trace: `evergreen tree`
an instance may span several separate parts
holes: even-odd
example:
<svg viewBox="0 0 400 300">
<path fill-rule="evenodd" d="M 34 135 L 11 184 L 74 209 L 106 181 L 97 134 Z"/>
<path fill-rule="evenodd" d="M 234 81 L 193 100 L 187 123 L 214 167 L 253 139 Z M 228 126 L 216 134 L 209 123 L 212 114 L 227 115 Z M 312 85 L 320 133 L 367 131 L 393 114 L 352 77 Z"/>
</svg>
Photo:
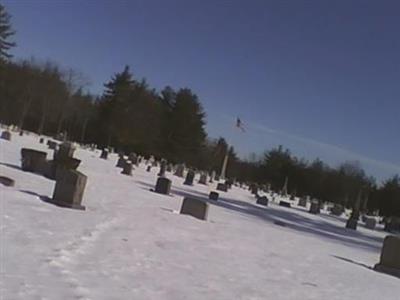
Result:
<svg viewBox="0 0 400 300">
<path fill-rule="evenodd" d="M 10 20 L 11 18 L 10 16 L 5 9 L 5 8 L 1 3 L 0 5 L 0 60 L 5 60 L 11 58 L 12 56 L 13 55 L 9 54 L 9 50 L 16 45 L 14 42 L 10 41 L 10 39 L 15 33 L 12 28 Z"/>
</svg>

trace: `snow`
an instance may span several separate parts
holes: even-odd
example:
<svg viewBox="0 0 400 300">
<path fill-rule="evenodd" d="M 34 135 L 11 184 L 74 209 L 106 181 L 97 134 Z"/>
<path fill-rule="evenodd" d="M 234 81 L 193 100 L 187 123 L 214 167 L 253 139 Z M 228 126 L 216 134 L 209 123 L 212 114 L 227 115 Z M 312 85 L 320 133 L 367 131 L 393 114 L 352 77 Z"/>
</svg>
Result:
<svg viewBox="0 0 400 300">
<path fill-rule="evenodd" d="M 147 173 L 144 164 L 135 169 L 132 177 L 122 175 L 116 166 L 117 155 L 110 155 L 108 160 L 99 159 L 100 153 L 82 149 L 76 151 L 75 156 L 82 160 L 79 170 L 89 177 L 83 200 L 86 211 L 58 207 L 41 200 L 44 196 L 51 197 L 55 182 L 38 175 L 24 172 L 19 169 L 21 147 L 28 147 L 51 152 L 33 135 L 20 137 L 14 133 L 11 142 L 0 140 L 0 174 L 12 178 L 17 182 L 13 188 L 0 185 L 1 249 L 0 299 L 188 299 L 344 299 L 400 299 L 400 282 L 398 278 L 375 272 L 371 269 L 379 260 L 380 250 L 385 233 L 381 229 L 369 230 L 360 225 L 356 232 L 344 228 L 345 218 L 333 217 L 327 214 L 311 215 L 302 207 L 283 208 L 272 202 L 269 207 L 258 206 L 250 192 L 235 187 L 227 193 L 220 192 L 220 201 L 210 204 L 208 222 L 178 214 L 184 195 L 206 198 L 217 184 L 185 186 L 182 179 L 167 173 L 172 182 L 173 196 L 160 195 L 150 191 L 156 182 L 158 167 Z"/>
</svg>

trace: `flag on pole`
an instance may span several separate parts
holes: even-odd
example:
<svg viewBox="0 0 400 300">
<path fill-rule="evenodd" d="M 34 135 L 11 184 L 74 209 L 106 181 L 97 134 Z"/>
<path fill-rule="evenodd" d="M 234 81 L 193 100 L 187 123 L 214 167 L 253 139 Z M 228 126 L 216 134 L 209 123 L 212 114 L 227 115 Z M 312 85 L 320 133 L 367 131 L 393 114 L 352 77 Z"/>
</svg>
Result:
<svg viewBox="0 0 400 300">
<path fill-rule="evenodd" d="M 245 129 L 243 123 L 239 117 L 237 117 L 236 123 L 236 127 L 242 131 L 243 132 L 245 132 Z"/>
</svg>

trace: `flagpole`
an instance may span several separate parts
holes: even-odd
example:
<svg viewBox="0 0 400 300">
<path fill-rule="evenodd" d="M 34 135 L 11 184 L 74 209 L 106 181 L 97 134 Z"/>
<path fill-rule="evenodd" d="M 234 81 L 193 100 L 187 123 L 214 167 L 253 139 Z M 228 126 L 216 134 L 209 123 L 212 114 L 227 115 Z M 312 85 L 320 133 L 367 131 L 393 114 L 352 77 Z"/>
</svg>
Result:
<svg viewBox="0 0 400 300">
<path fill-rule="evenodd" d="M 229 146 L 228 144 L 227 149 L 223 162 L 221 170 L 221 173 L 220 178 L 223 180 L 225 180 L 226 175 L 226 171 L 229 155 Z"/>
</svg>

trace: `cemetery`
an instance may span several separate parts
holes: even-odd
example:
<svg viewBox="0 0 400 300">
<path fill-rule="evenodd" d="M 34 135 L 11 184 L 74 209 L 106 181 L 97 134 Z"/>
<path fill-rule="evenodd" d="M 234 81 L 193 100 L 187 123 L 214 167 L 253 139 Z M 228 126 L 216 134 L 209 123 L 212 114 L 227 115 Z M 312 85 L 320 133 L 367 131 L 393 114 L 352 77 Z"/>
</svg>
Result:
<svg viewBox="0 0 400 300">
<path fill-rule="evenodd" d="M 353 299 L 356 293 L 360 299 L 396 299 L 400 292 L 399 236 L 385 232 L 374 216 L 362 216 L 338 206 L 333 208 L 323 207 L 318 201 L 273 194 L 264 188 L 231 185 L 230 189 L 225 181 L 210 182 L 203 173 L 189 170 L 185 172 L 180 165 L 173 171 L 163 160 L 159 163 L 130 156 L 136 163 L 134 173 L 131 161 L 115 153 L 64 143 L 49 148 L 34 135 L 26 134 L 22 136 L 12 134 L 13 140 L 1 141 L 2 158 L 0 166 L 4 253 L 2 262 L 5 269 L 6 299 L 18 292 L 25 300 L 44 294 L 49 295 L 51 299 L 63 298 L 110 299 L 149 298 L 158 287 L 160 293 L 157 298 L 170 300 L 169 293 L 192 299 L 202 299 L 204 293 L 212 293 L 214 299 L 248 299 L 249 292 L 254 299 L 308 299 L 310 294 L 317 299 Z M 43 167 L 51 161 L 59 167 L 56 178 L 43 177 Z M 98 279 L 113 278 L 108 285 L 97 285 Z M 31 289 L 19 289 L 22 284 L 30 285 Z M 216 289 L 201 287 L 212 283 Z M 254 278 L 247 277 L 248 273 L 257 274 Z M 23 241 L 24 247 L 17 246 Z"/>
</svg>

